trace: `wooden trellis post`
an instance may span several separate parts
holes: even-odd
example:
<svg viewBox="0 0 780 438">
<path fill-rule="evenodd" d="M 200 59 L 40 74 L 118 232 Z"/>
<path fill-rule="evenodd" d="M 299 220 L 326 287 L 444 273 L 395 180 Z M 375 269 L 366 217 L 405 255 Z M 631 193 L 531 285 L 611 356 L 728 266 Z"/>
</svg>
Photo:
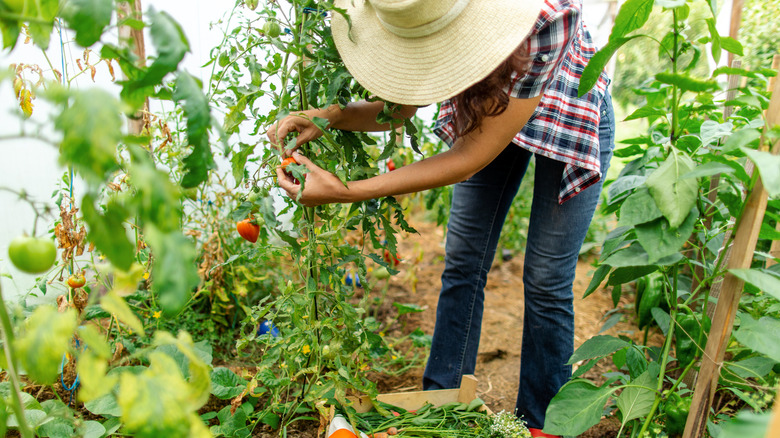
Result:
<svg viewBox="0 0 780 438">
<path fill-rule="evenodd" d="M 700 371 L 694 393 L 689 416 L 687 420 L 683 438 L 696 438 L 704 436 L 708 417 L 715 393 L 726 348 L 729 342 L 744 282 L 726 271 L 712 322 L 712 328 L 705 348 Z M 767 204 L 768 195 L 759 174 L 753 189 L 750 193 L 742 216 L 737 227 L 732 248 L 732 253 L 727 265 L 727 269 L 742 269 L 750 267 Z M 767 126 L 771 127 L 780 123 L 780 79 L 774 83 L 772 96 L 767 114 Z M 771 152 L 777 155 L 779 142 Z"/>
</svg>

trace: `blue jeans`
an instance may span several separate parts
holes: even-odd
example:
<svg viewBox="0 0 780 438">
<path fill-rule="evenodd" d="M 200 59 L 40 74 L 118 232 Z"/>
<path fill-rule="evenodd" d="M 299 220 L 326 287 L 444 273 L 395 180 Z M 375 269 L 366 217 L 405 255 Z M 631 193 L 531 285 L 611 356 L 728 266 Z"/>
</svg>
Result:
<svg viewBox="0 0 780 438">
<path fill-rule="evenodd" d="M 534 190 L 523 274 L 525 309 L 522 341 L 520 382 L 515 414 L 524 417 L 529 427 L 541 429 L 544 424 L 545 412 L 550 400 L 571 376 L 571 367 L 565 364 L 573 353 L 574 318 L 572 289 L 579 252 L 599 200 L 602 183 L 594 184 L 561 205 L 558 201 L 558 193 L 565 164 L 536 155 Z M 474 374 L 477 356 L 483 310 L 484 288 L 505 218 L 532 156 L 530 152 L 511 143 L 492 163 L 469 179 L 455 186 L 446 241 L 446 255 L 432 348 L 423 379 L 423 389 L 442 389 L 459 387 L 462 374 Z M 606 175 L 614 144 L 614 117 L 611 100 L 607 94 L 601 109 L 602 119 L 599 129 L 602 174 Z"/>
</svg>

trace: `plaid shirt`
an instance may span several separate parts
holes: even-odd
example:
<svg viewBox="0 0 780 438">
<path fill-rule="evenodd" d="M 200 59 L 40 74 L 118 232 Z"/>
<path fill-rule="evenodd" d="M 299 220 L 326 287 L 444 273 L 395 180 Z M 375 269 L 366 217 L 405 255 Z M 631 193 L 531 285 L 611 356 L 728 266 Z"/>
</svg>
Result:
<svg viewBox="0 0 780 438">
<path fill-rule="evenodd" d="M 576 96 L 582 72 L 588 61 L 598 51 L 582 21 L 582 0 L 546 0 L 534 27 L 528 37 L 530 62 L 529 71 L 521 76 L 514 72 L 510 83 L 505 89 L 512 98 L 532 98 L 544 93 L 539 105 L 524 127 L 513 139 L 514 143 L 532 152 L 567 164 L 560 184 L 559 203 L 564 202 L 601 179 L 598 128 L 601 116 L 600 107 L 609 82 L 607 75 L 603 71 L 594 89 L 580 99 Z M 450 99 L 442 103 L 434 131 L 439 137 L 451 146 L 457 138 L 454 122 L 455 105 Z"/>
</svg>

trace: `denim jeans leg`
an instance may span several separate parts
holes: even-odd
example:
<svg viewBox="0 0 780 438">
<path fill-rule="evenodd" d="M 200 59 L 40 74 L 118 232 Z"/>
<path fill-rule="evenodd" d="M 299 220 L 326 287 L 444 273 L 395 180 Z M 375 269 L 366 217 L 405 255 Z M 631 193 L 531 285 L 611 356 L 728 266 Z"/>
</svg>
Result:
<svg viewBox="0 0 780 438">
<path fill-rule="evenodd" d="M 521 359 L 520 382 L 516 407 L 518 416 L 523 416 L 530 428 L 543 428 L 546 409 L 551 399 L 571 376 L 571 367 L 565 364 L 573 353 L 574 318 L 572 289 L 579 252 L 599 200 L 602 185 L 601 181 L 587 188 L 563 204 L 558 204 L 558 193 L 565 164 L 536 155 L 534 193 L 523 274 L 525 307 Z M 601 174 L 606 175 L 614 144 L 614 117 L 610 100 L 608 95 L 601 109 L 602 117 L 599 133 L 601 145 Z"/>
<path fill-rule="evenodd" d="M 471 374 L 475 370 L 483 310 L 484 291 L 487 275 L 493 261 L 499 237 L 506 215 L 527 168 L 531 153 L 511 143 L 492 163 L 468 180 L 455 185 L 446 240 L 445 268 L 442 275 L 442 285 L 437 308 L 436 322 L 430 356 L 424 373 L 423 384 L 424 389 L 442 389 L 459 387 L 462 374 Z"/>
</svg>

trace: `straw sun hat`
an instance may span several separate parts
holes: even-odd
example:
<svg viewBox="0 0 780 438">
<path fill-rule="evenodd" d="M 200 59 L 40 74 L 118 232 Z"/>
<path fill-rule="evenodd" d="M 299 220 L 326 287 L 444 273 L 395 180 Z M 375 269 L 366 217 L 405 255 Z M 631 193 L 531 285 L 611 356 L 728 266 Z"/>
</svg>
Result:
<svg viewBox="0 0 780 438">
<path fill-rule="evenodd" d="M 512 53 L 530 32 L 540 12 L 544 0 L 335 0 L 335 6 L 346 10 L 352 25 L 339 13 L 333 13 L 331 26 L 335 43 L 347 68 L 362 86 L 383 99 L 400 104 L 426 105 L 453 97 L 488 75 Z"/>
</svg>

